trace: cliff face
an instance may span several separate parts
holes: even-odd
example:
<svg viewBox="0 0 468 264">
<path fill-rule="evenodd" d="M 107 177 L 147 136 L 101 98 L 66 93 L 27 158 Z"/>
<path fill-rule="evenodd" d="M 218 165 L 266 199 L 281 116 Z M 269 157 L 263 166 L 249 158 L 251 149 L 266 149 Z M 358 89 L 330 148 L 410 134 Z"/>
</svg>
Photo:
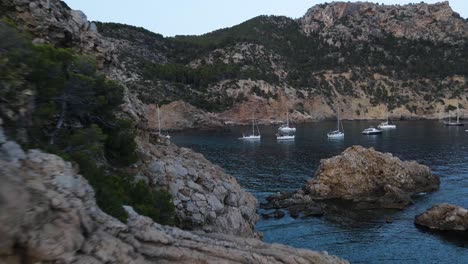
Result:
<svg viewBox="0 0 468 264">
<path fill-rule="evenodd" d="M 102 67 L 106 64 L 110 63 L 113 59 L 114 48 L 112 44 L 102 39 L 101 35 L 98 34 L 96 24 L 88 21 L 86 16 L 83 12 L 76 10 L 72 10 L 67 6 L 65 2 L 57 0 L 37 0 L 33 1 L 11 0 L 2 0 L 0 3 L 0 16 L 8 18 L 21 28 L 32 33 L 34 37 L 33 43 L 42 44 L 49 43 L 61 47 L 73 47 L 84 53 L 96 56 L 98 64 Z"/>
<path fill-rule="evenodd" d="M 364 2 L 358 2 L 354 3 L 346 2 L 339 2 L 328 4 L 322 4 L 309 9 L 303 17 L 299 19 L 302 31 L 308 35 L 312 35 L 317 33 L 329 42 L 337 45 L 341 45 L 340 40 L 349 41 L 369 41 L 373 38 L 381 38 L 388 34 L 390 34 L 396 37 L 418 40 L 422 39 L 434 42 L 444 42 L 448 43 L 463 42 L 468 36 L 468 25 L 465 20 L 452 10 L 448 1 L 430 5 L 422 3 L 406 5 L 381 5 Z"/>
<path fill-rule="evenodd" d="M 78 174 L 71 164 L 54 155 L 44 153 L 37 150 L 31 150 L 25 153 L 15 142 L 6 140 L 0 127 L 0 216 L 0 232 L 2 236 L 0 243 L 0 262 L 7 264 L 32 263 L 80 263 L 84 264 L 113 263 L 253 263 L 349 263 L 329 254 L 291 248 L 286 246 L 267 244 L 255 239 L 237 238 L 229 235 L 198 233 L 197 234 L 171 227 L 162 226 L 134 212 L 131 207 L 125 207 L 129 214 L 129 221 L 125 224 L 104 213 L 97 207 L 92 188 L 85 179 Z"/>
<path fill-rule="evenodd" d="M 118 49 L 119 59 L 126 62 L 123 67 L 136 78 L 126 79 L 129 87 L 145 104 L 163 103 L 182 100 L 206 111 L 215 113 L 221 121 L 233 123 L 245 123 L 253 111 L 262 123 L 280 121 L 288 110 L 296 122 L 334 118 L 337 110 L 341 112 L 340 116 L 346 119 L 372 119 L 385 118 L 389 110 L 391 118 L 440 118 L 459 103 L 463 113 L 468 104 L 465 94 L 467 83 L 468 49 L 466 43 L 468 35 L 468 23 L 450 8 L 448 2 L 433 4 L 383 5 L 368 3 L 333 2 L 312 7 L 303 17 L 295 20 L 284 17 L 260 16 L 233 27 L 219 30 L 200 36 L 178 36 L 174 38 L 167 38 L 126 25 L 99 23 L 100 32 L 112 41 L 130 43 L 140 50 L 129 55 L 126 49 Z M 177 116 L 178 122 L 168 123 L 166 129 L 181 129 L 176 123 L 187 123 L 190 128 L 194 122 L 182 120 L 191 117 Z M 158 61 L 149 55 L 141 56 L 143 50 L 158 55 Z M 120 72 L 122 65 L 115 65 L 109 72 Z M 206 126 L 208 122 L 198 122 L 200 127 Z M 137 40 L 125 36 L 139 36 Z"/>
</svg>

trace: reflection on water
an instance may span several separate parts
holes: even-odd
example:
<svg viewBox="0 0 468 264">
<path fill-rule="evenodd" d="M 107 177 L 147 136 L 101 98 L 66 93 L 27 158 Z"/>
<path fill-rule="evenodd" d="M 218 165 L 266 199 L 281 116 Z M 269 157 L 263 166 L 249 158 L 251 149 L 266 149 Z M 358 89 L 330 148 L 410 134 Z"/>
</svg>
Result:
<svg viewBox="0 0 468 264">
<path fill-rule="evenodd" d="M 184 132 L 174 136 L 172 140 L 176 143 L 202 153 L 211 161 L 225 168 L 227 172 L 235 176 L 243 187 L 254 194 L 261 201 L 267 196 L 276 191 L 291 191 L 302 187 L 307 179 L 312 177 L 321 159 L 339 154 L 347 147 L 358 144 L 385 152 L 389 152 L 405 160 L 414 160 L 427 165 L 441 178 L 440 190 L 434 193 L 418 197 L 415 204 L 403 211 L 373 211 L 343 212 L 334 216 L 318 218 L 302 218 L 294 219 L 288 216 L 279 220 L 272 219 L 262 220 L 257 224 L 257 229 L 264 234 L 265 241 L 283 243 L 298 247 L 302 247 L 325 251 L 347 259 L 354 263 L 468 263 L 468 249 L 466 243 L 421 231 L 413 225 L 414 216 L 423 212 L 435 203 L 446 202 L 468 207 L 468 134 L 463 127 L 446 127 L 435 121 L 407 121 L 397 122 L 398 129 L 386 131 L 381 135 L 365 136 L 360 133 L 363 129 L 379 122 L 344 122 L 345 135 L 343 139 L 329 140 L 325 134 L 335 128 L 336 122 L 319 122 L 297 126 L 296 140 L 277 142 L 275 137 L 276 127 L 260 126 L 262 137 L 260 141 L 242 141 L 237 139 L 248 127 L 235 127 L 223 132 Z M 393 223 L 385 223 L 388 218 L 392 219 Z"/>
</svg>

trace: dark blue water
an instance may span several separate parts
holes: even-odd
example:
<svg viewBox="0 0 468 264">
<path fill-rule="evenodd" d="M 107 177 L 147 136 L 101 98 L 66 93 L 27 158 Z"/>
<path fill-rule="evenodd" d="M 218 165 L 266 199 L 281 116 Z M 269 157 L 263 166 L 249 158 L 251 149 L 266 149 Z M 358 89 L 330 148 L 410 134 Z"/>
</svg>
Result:
<svg viewBox="0 0 468 264">
<path fill-rule="evenodd" d="M 275 192 L 295 190 L 304 186 L 306 180 L 312 176 L 321 159 L 339 154 L 347 147 L 358 144 L 385 152 L 390 152 L 404 160 L 415 160 L 430 167 L 441 180 L 440 190 L 418 198 L 415 204 L 402 211 L 387 211 L 355 212 L 349 215 L 346 211 L 338 218 L 328 217 L 316 218 L 312 217 L 294 219 L 288 216 L 281 219 L 260 220 L 257 225 L 257 230 L 263 233 L 265 241 L 287 244 L 292 246 L 328 252 L 349 260 L 353 263 L 468 263 L 468 242 L 424 232 L 413 225 L 414 216 L 423 212 L 433 204 L 447 202 L 468 208 L 468 133 L 465 127 L 446 127 L 437 121 L 405 121 L 397 122 L 398 129 L 374 136 L 365 136 L 360 133 L 363 129 L 378 122 L 357 121 L 349 122 L 344 121 L 345 138 L 341 140 L 328 140 L 325 134 L 336 126 L 335 122 L 319 122 L 297 126 L 296 141 L 286 142 L 277 142 L 274 136 L 276 127 L 261 127 L 262 139 L 258 142 L 246 142 L 236 139 L 245 131 L 249 131 L 249 127 L 233 127 L 223 132 L 183 132 L 173 137 L 172 141 L 182 146 L 189 147 L 205 155 L 207 159 L 221 166 L 229 173 L 235 176 L 241 185 L 256 196 L 261 203 L 265 197 Z M 386 218 L 394 219 L 392 223 L 385 223 Z"/>
</svg>

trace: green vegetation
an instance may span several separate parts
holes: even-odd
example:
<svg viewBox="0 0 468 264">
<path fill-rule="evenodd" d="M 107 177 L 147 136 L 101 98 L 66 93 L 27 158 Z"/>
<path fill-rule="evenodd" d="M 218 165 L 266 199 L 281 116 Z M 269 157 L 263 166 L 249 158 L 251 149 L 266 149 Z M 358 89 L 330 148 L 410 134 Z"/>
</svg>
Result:
<svg viewBox="0 0 468 264">
<path fill-rule="evenodd" d="M 338 35 L 325 37 L 314 33 L 309 36 L 301 33 L 299 22 L 286 17 L 270 16 L 259 16 L 233 27 L 218 30 L 199 36 L 179 36 L 167 38 L 131 26 L 112 24 L 100 24 L 100 31 L 105 35 L 131 40 L 128 36 L 145 35 L 134 42 L 148 46 L 158 43 L 157 52 L 166 56 L 168 62 L 151 62 L 142 57 L 135 59 L 144 62 L 134 67 L 147 79 L 158 85 L 158 89 L 150 94 L 143 92 L 145 100 L 172 100 L 183 99 L 206 110 L 221 111 L 229 107 L 236 99 L 223 100 L 223 93 L 211 87 L 223 81 L 243 79 L 262 80 L 278 86 L 287 85 L 332 99 L 334 89 L 342 95 L 357 96 L 353 88 L 357 85 L 366 84 L 365 90 L 374 104 L 387 103 L 391 109 L 407 104 L 409 100 L 401 90 L 412 90 L 430 101 L 435 102 L 449 91 L 455 97 L 460 97 L 463 93 L 464 89 L 462 84 L 453 83 L 442 85 L 444 78 L 455 75 L 468 76 L 468 42 L 452 43 L 438 43 L 427 40 L 413 40 L 405 38 L 397 38 L 390 34 L 361 41 L 350 41 Z M 263 52 L 257 53 L 253 52 L 252 57 L 246 56 L 241 61 L 233 62 L 231 55 L 239 52 L 238 45 L 253 44 L 263 47 Z M 326 80 L 323 75 L 328 71 L 336 74 L 348 72 L 352 75 L 350 79 L 339 77 Z M 388 76 L 390 81 L 382 83 L 377 82 L 372 75 L 376 73 Z M 280 77 L 271 64 L 280 66 L 287 71 L 287 75 Z M 336 23 L 351 27 L 351 23 L 344 18 Z M 363 33 L 360 28 L 352 28 L 355 37 Z M 257 90 L 252 92 L 260 96 L 270 97 Z M 190 62 L 199 61 L 196 67 L 188 66 Z M 430 80 L 424 84 L 417 80 Z M 404 82 L 403 86 L 396 82 Z M 339 42 L 339 47 L 333 44 Z M 160 84 L 161 79 L 165 84 Z"/>
<path fill-rule="evenodd" d="M 0 44 L 0 109 L 6 132 L 25 146 L 31 148 L 39 148 L 56 154 L 79 165 L 81 174 L 88 179 L 95 191 L 98 205 L 106 212 L 123 221 L 128 217 L 121 205 L 132 205 L 138 213 L 144 214 L 163 224 L 172 224 L 174 220 L 174 207 L 167 192 L 163 190 L 155 191 L 143 182 L 135 182 L 119 168 L 130 165 L 136 161 L 136 144 L 134 140 L 134 124 L 129 120 L 116 117 L 115 113 L 123 99 L 123 87 L 97 73 L 93 59 L 76 55 L 72 50 L 57 48 L 47 45 L 32 46 L 29 39 L 10 26 L 0 21 L 0 37 L 4 40 Z"/>
</svg>

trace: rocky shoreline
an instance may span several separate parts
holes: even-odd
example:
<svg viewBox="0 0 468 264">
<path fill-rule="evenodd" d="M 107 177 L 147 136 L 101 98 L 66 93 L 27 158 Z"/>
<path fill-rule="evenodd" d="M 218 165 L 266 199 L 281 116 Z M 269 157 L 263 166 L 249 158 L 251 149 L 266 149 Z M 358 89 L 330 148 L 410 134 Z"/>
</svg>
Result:
<svg viewBox="0 0 468 264">
<path fill-rule="evenodd" d="M 262 243 L 259 239 L 232 236 L 227 234 L 184 231 L 178 228 L 159 225 L 147 217 L 140 216 L 130 207 L 124 207 L 129 215 L 127 223 L 123 223 L 106 214 L 97 207 L 93 189 L 71 164 L 57 156 L 36 150 L 23 151 L 20 146 L 13 141 L 7 141 L 0 128 L 0 217 L 0 231 L 2 238 L 0 245 L 0 262 L 7 264 L 32 263 L 62 263 L 85 264 L 114 263 L 287 263 L 330 263 L 343 264 L 348 262 L 322 252 L 291 248 L 283 245 Z"/>
</svg>

